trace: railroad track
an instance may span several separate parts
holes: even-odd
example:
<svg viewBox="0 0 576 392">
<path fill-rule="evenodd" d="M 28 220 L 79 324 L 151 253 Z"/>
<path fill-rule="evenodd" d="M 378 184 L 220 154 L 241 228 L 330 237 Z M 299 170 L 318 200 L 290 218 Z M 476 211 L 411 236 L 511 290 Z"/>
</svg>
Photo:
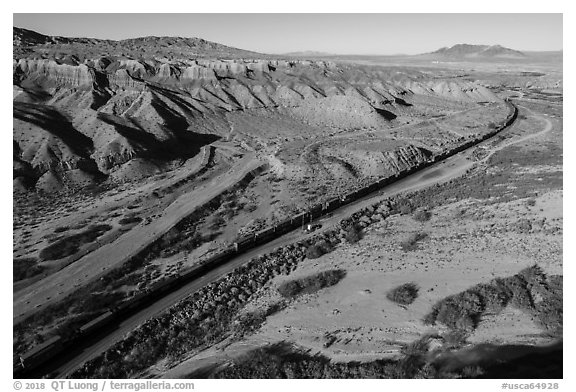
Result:
<svg viewBox="0 0 576 392">
<path fill-rule="evenodd" d="M 435 156 L 428 161 L 390 177 L 383 178 L 365 187 L 313 207 L 274 226 L 243 238 L 220 253 L 191 268 L 183 271 L 180 275 L 160 281 L 149 290 L 107 312 L 79 328 L 71 338 L 57 336 L 21 356 L 21 363 L 14 366 L 14 377 L 40 377 L 50 370 L 43 366 L 50 360 L 53 370 L 58 362 L 58 355 L 62 356 L 61 360 L 66 360 L 66 364 L 60 367 L 57 375 L 65 374 L 78 365 L 90 359 L 82 349 L 91 344 L 101 351 L 106 348 L 97 342 L 104 338 L 117 326 L 130 319 L 134 321 L 127 327 L 136 327 L 134 316 L 145 314 L 150 318 L 175 302 L 187 296 L 192 292 L 209 283 L 208 276 L 215 279 L 231 271 L 237 265 L 247 261 L 252 254 L 251 250 L 257 250 L 261 254 L 259 246 L 270 243 L 280 247 L 280 237 L 302 226 L 302 222 L 317 219 L 364 198 L 368 195 L 438 163 L 442 162 L 455 155 L 488 140 L 513 124 L 518 114 L 518 109 L 511 102 L 506 101 L 511 111 L 504 124 L 477 139 L 469 141 L 454 149 Z M 159 301 L 166 305 L 152 312 L 144 311 Z M 97 355 L 92 349 L 91 356 Z M 117 333 L 116 338 L 122 338 Z"/>
</svg>

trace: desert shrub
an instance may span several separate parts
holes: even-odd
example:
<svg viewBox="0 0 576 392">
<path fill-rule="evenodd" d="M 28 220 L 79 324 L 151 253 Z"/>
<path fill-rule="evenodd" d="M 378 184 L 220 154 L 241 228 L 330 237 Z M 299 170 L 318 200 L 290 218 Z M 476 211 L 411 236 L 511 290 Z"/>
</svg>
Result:
<svg viewBox="0 0 576 392">
<path fill-rule="evenodd" d="M 306 252 L 305 254 L 308 259 L 313 259 L 321 257 L 323 255 L 332 251 L 332 247 L 328 242 L 324 241 L 320 241 L 307 247 Z"/>
<path fill-rule="evenodd" d="M 531 266 L 520 271 L 517 275 L 522 277 L 528 284 L 533 285 L 538 283 L 543 284 L 546 282 L 547 278 L 545 273 L 539 265 L 535 264 Z"/>
<path fill-rule="evenodd" d="M 355 225 L 351 225 L 346 229 L 344 237 L 347 242 L 352 243 L 357 243 L 361 238 L 361 229 Z"/>
<path fill-rule="evenodd" d="M 410 283 L 406 283 L 393 289 L 387 293 L 386 297 L 390 300 L 399 304 L 404 305 L 409 305 L 414 302 L 418 295 L 419 287 L 415 283 L 411 282 Z"/>
<path fill-rule="evenodd" d="M 227 220 L 231 220 L 235 215 L 235 208 L 238 208 L 236 207 L 230 207 L 232 208 L 227 208 L 220 212 L 219 215 L 222 219 L 219 224 L 221 226 L 225 225 Z"/>
<path fill-rule="evenodd" d="M 39 274 L 44 271 L 44 267 L 37 264 L 36 258 L 18 258 L 13 260 L 13 280 L 14 282 L 29 278 Z"/>
<path fill-rule="evenodd" d="M 402 350 L 401 348 L 401 353 L 408 356 L 413 355 L 417 355 L 424 354 L 428 352 L 429 345 L 431 340 L 433 336 L 426 334 L 420 338 L 410 343 L 403 345 Z"/>
<path fill-rule="evenodd" d="M 425 317 L 425 322 L 430 324 L 439 322 L 455 330 L 470 330 L 475 327 L 484 309 L 482 298 L 476 293 L 468 291 L 463 292 L 443 299 L 434 306 L 432 312 Z"/>
<path fill-rule="evenodd" d="M 442 336 L 443 343 L 443 347 L 447 349 L 452 349 L 461 347 L 466 344 L 467 334 L 465 331 L 459 330 L 453 330 L 446 333 Z"/>
<path fill-rule="evenodd" d="M 525 279 L 519 275 L 516 275 L 504 278 L 496 279 L 496 284 L 501 287 L 510 299 L 510 303 L 520 309 L 527 310 L 531 309 L 533 305 L 532 298 Z"/>
<path fill-rule="evenodd" d="M 399 210 L 400 214 L 405 215 L 410 214 L 413 210 L 412 206 L 408 204 L 403 204 L 398 207 L 398 212 Z"/>
<path fill-rule="evenodd" d="M 497 285 L 491 284 L 479 284 L 474 286 L 472 290 L 476 293 L 482 298 L 484 305 L 486 311 L 494 312 L 498 312 L 507 305 L 510 299 L 509 293 L 501 287 Z"/>
<path fill-rule="evenodd" d="M 561 333 L 563 322 L 563 287 L 562 276 L 555 276 L 547 277 L 543 271 L 539 266 L 535 265 L 531 267 L 523 270 L 519 273 L 524 279 L 531 296 L 533 306 L 532 313 L 537 319 L 542 326 L 552 333 Z"/>
<path fill-rule="evenodd" d="M 93 225 L 83 232 L 65 237 L 53 243 L 42 250 L 39 255 L 42 260 L 56 260 L 76 253 L 82 245 L 92 242 L 109 230 L 113 227 L 109 225 L 101 224 L 103 225 Z"/>
<path fill-rule="evenodd" d="M 401 378 L 420 378 L 426 376 L 419 376 L 420 371 L 425 368 L 426 362 L 424 354 L 416 354 L 414 355 L 408 355 L 399 360 L 398 363 L 400 374 L 405 375 L 405 376 Z"/>
<path fill-rule="evenodd" d="M 254 212 L 258 207 L 259 206 L 255 203 L 250 203 L 245 205 L 245 210 L 249 212 Z"/>
<path fill-rule="evenodd" d="M 320 246 L 318 245 L 310 245 L 306 250 L 306 258 L 311 259 L 316 259 L 324 254 L 324 252 Z"/>
<path fill-rule="evenodd" d="M 119 224 L 122 225 L 127 225 L 140 222 L 142 221 L 142 218 L 137 216 L 129 216 L 119 220 Z"/>
<path fill-rule="evenodd" d="M 420 210 L 413 214 L 413 219 L 419 222 L 424 222 L 429 221 L 432 215 L 429 211 L 424 210 Z"/>
<path fill-rule="evenodd" d="M 531 206 L 535 206 L 536 202 L 536 200 L 534 198 L 530 198 L 526 200 L 526 205 Z"/>
<path fill-rule="evenodd" d="M 558 304 L 551 304 L 548 300 L 542 303 L 537 305 L 537 314 L 539 323 L 551 334 L 562 338 L 563 332 L 563 315 L 562 302 L 560 298 Z"/>
<path fill-rule="evenodd" d="M 529 220 L 524 218 L 516 222 L 515 226 L 516 232 L 521 233 L 529 233 L 532 228 L 532 224 Z"/>
<path fill-rule="evenodd" d="M 418 246 L 418 242 L 428 237 L 429 236 L 425 233 L 421 232 L 416 232 L 418 233 L 412 233 L 408 238 L 403 241 L 402 241 L 400 245 L 402 250 L 406 252 L 416 250 Z"/>
<path fill-rule="evenodd" d="M 57 227 L 54 231 L 54 233 L 59 233 L 64 232 L 68 230 L 69 230 L 69 228 L 65 226 L 59 226 L 61 227 Z"/>
<path fill-rule="evenodd" d="M 533 313 L 537 318 L 540 324 L 551 333 L 562 336 L 563 318 L 563 291 L 561 289 L 548 292 L 542 299 L 534 304 L 534 309 Z"/>
<path fill-rule="evenodd" d="M 293 280 L 282 283 L 278 288 L 280 294 L 285 297 L 294 297 L 298 295 L 313 293 L 323 288 L 334 285 L 344 278 L 347 273 L 343 270 L 336 269 L 338 270 L 329 270 L 303 278 Z"/>
<path fill-rule="evenodd" d="M 563 290 L 563 276 L 561 275 L 550 275 L 552 276 L 547 276 L 547 284 L 550 291 L 556 293 L 561 293 Z"/>
</svg>

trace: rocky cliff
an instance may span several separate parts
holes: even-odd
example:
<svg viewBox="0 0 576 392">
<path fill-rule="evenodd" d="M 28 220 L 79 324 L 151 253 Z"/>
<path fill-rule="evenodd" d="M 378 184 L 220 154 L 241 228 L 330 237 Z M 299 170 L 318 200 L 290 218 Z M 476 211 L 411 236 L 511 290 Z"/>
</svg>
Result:
<svg viewBox="0 0 576 392">
<path fill-rule="evenodd" d="M 61 179 L 67 170 L 81 170 L 85 181 L 106 177 L 109 172 L 135 158 L 153 159 L 158 164 L 192 156 L 206 143 L 229 134 L 231 127 L 226 115 L 233 112 L 268 111 L 271 115 L 288 117 L 301 122 L 303 128 L 320 126 L 334 129 L 389 128 L 403 123 L 403 117 L 424 116 L 430 109 L 429 104 L 460 107 L 462 103 L 497 100 L 488 90 L 469 81 L 449 79 L 440 80 L 418 70 L 336 64 L 332 62 L 273 58 L 197 39 L 154 37 L 120 41 L 51 37 L 15 28 L 13 72 L 14 100 L 14 140 L 20 153 L 16 158 L 30 166 L 38 178 L 49 172 Z M 270 129 L 262 142 L 275 137 L 275 129 Z M 14 176 L 18 179 L 20 171 L 15 169 Z"/>
<path fill-rule="evenodd" d="M 321 160 L 324 168 L 331 173 L 334 178 L 342 178 L 359 179 L 365 177 L 382 177 L 395 174 L 416 165 L 429 159 L 432 152 L 424 148 L 410 144 L 402 146 L 396 145 L 391 145 L 387 147 L 383 147 L 379 150 L 369 151 L 351 148 L 347 149 L 341 148 L 325 148 L 321 150 Z"/>
</svg>

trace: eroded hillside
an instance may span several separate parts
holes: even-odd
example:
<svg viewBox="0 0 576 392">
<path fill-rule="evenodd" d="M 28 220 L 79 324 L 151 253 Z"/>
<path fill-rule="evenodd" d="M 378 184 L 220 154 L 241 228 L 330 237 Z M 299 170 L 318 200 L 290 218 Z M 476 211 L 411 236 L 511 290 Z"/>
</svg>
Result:
<svg viewBox="0 0 576 392">
<path fill-rule="evenodd" d="M 119 41 L 53 37 L 15 28 L 13 74 L 14 268 L 14 353 L 20 354 L 55 336 L 73 336 L 82 325 L 193 267 L 243 238 L 329 200 L 388 176 L 395 175 L 497 129 L 510 118 L 510 108 L 502 98 L 522 99 L 525 130 L 513 131 L 467 154 L 450 167 L 435 169 L 417 179 L 414 189 L 480 170 L 501 143 L 540 129 L 542 119 L 528 110 L 529 102 L 561 102 L 561 93 L 529 89 L 525 77 L 418 66 L 374 66 L 258 54 L 194 38 L 149 37 Z M 395 211 L 374 212 L 351 228 L 337 228 L 342 216 L 331 216 L 320 234 L 330 240 L 315 249 L 328 255 L 319 260 L 349 272 L 328 271 L 344 283 L 330 290 L 344 293 L 322 306 L 322 320 L 305 318 L 302 324 L 291 321 L 292 329 L 280 332 L 286 319 L 284 305 L 305 316 L 310 310 L 308 296 L 279 300 L 276 285 L 315 271 L 319 265 L 308 251 L 318 237 L 298 231 L 281 240 L 285 250 L 248 263 L 198 291 L 190 309 L 184 309 L 182 336 L 167 338 L 168 328 L 158 333 L 158 345 L 177 351 L 172 367 L 208 342 L 262 338 L 271 343 L 280 338 L 340 360 L 378 357 L 386 350 L 395 354 L 427 328 L 417 320 L 436 301 L 455 290 L 434 291 L 434 295 L 426 295 L 410 317 L 394 308 L 393 323 L 412 323 L 403 331 L 382 331 L 377 307 L 385 300 L 374 282 L 383 272 L 410 273 L 422 267 L 420 287 L 435 288 L 427 272 L 443 274 L 442 267 L 458 267 L 458 275 L 474 270 L 475 258 L 456 264 L 439 253 L 425 265 L 418 243 L 430 244 L 423 252 L 436 252 L 435 241 L 455 242 L 448 224 L 452 209 L 468 205 L 465 199 L 452 200 L 449 191 L 445 200 L 427 208 L 434 218 L 425 227 L 436 234 L 414 239 L 410 253 L 398 251 L 399 236 L 413 232 L 412 221 L 399 203 Z M 133 342 L 115 339 L 125 357 L 122 376 L 146 374 L 164 355 L 147 356 L 147 330 L 134 328 Z M 359 316 L 339 308 L 344 297 L 356 300 L 345 306 L 369 302 L 373 313 Z M 89 377 L 108 375 L 93 363 L 109 363 L 94 352 L 90 363 L 78 373 Z M 368 317 L 367 340 L 358 338 L 351 318 Z M 480 201 L 472 208 L 485 210 L 487 228 L 502 222 Z M 350 330 L 334 332 L 323 322 L 345 319 Z M 462 282 L 462 288 L 485 280 L 492 264 L 486 264 L 487 271 Z M 271 311 L 253 320 L 250 308 L 261 304 Z M 540 224 L 539 235 L 558 228 L 558 224 Z M 530 248 L 521 264 L 528 267 L 534 258 Z M 517 273 L 516 265 L 508 265 L 497 273 Z M 123 352 L 135 342 L 143 354 Z M 476 234 L 472 218 L 461 228 Z M 557 274 L 561 263 L 555 253 L 554 270 L 545 272 Z M 485 188 L 506 192 L 508 183 Z M 383 340 L 376 351 L 366 349 L 376 340 Z M 196 337 L 183 346 L 181 341 L 189 332 Z M 542 214 L 531 208 L 530 219 L 539 220 Z M 548 208 L 547 199 L 539 196 L 535 202 Z M 559 233 L 555 232 L 550 248 L 556 247 Z M 300 262 L 299 271 L 288 279 L 280 275 L 290 275 Z M 482 181 L 486 172 L 466 181 Z M 179 376 L 192 369 L 185 362 Z M 267 316 L 272 327 L 260 327 Z M 561 188 L 555 176 L 552 191 Z M 485 252 L 478 257 L 493 257 L 495 252 Z M 400 276 L 385 284 L 401 283 Z M 311 328 L 325 335 L 308 334 Z M 461 251 L 455 245 L 450 254 Z"/>
<path fill-rule="evenodd" d="M 345 66 L 323 61 L 238 58 L 252 53 L 236 50 L 234 59 L 219 59 L 216 55 L 226 47 L 199 41 L 188 52 L 173 50 L 174 58 L 161 57 L 153 51 L 139 54 L 134 40 L 105 42 L 115 48 L 107 53 L 105 45 L 96 57 L 93 51 L 102 41 L 45 37 L 22 38 L 23 31 L 15 29 L 16 57 L 14 61 L 14 112 L 15 176 L 16 183 L 46 191 L 51 191 L 105 182 L 111 174 L 136 158 L 144 159 L 162 171 L 197 154 L 202 146 L 216 140 L 242 144 L 244 150 L 259 149 L 271 155 L 288 143 L 328 137 L 346 131 L 368 129 L 382 131 L 434 116 L 441 117 L 499 100 L 487 89 L 473 82 L 449 77 L 438 79 L 418 70 Z M 413 148 L 409 140 L 398 141 L 396 135 L 385 134 L 380 150 L 392 158 L 388 168 L 402 166 L 402 156 L 412 154 Z M 342 162 L 342 147 L 335 155 L 328 154 L 328 159 L 341 171 L 350 166 L 363 166 L 351 156 Z M 438 132 L 439 143 L 414 147 L 433 150 L 458 141 L 450 131 Z M 137 41 L 141 45 L 166 47 L 168 39 L 149 37 Z M 251 121 L 254 116 L 265 119 L 272 117 L 279 127 L 265 121 Z M 177 39 L 171 45 L 182 49 L 182 39 Z M 505 112 L 494 105 L 491 109 L 496 113 Z M 197 51 L 217 58 L 202 58 Z"/>
</svg>

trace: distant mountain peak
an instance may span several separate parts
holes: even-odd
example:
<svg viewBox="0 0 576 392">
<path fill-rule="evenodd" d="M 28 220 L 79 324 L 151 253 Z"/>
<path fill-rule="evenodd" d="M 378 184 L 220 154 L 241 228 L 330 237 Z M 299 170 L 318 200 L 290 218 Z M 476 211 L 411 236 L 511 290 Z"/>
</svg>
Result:
<svg viewBox="0 0 576 392">
<path fill-rule="evenodd" d="M 468 44 L 462 43 L 464 44 L 457 44 L 451 47 L 443 47 L 429 54 L 436 56 L 458 58 L 471 58 L 478 57 L 491 58 L 495 57 L 510 58 L 523 58 L 527 56 L 523 53 L 516 50 L 504 47 L 498 44 L 494 45 L 480 45 Z"/>
</svg>

